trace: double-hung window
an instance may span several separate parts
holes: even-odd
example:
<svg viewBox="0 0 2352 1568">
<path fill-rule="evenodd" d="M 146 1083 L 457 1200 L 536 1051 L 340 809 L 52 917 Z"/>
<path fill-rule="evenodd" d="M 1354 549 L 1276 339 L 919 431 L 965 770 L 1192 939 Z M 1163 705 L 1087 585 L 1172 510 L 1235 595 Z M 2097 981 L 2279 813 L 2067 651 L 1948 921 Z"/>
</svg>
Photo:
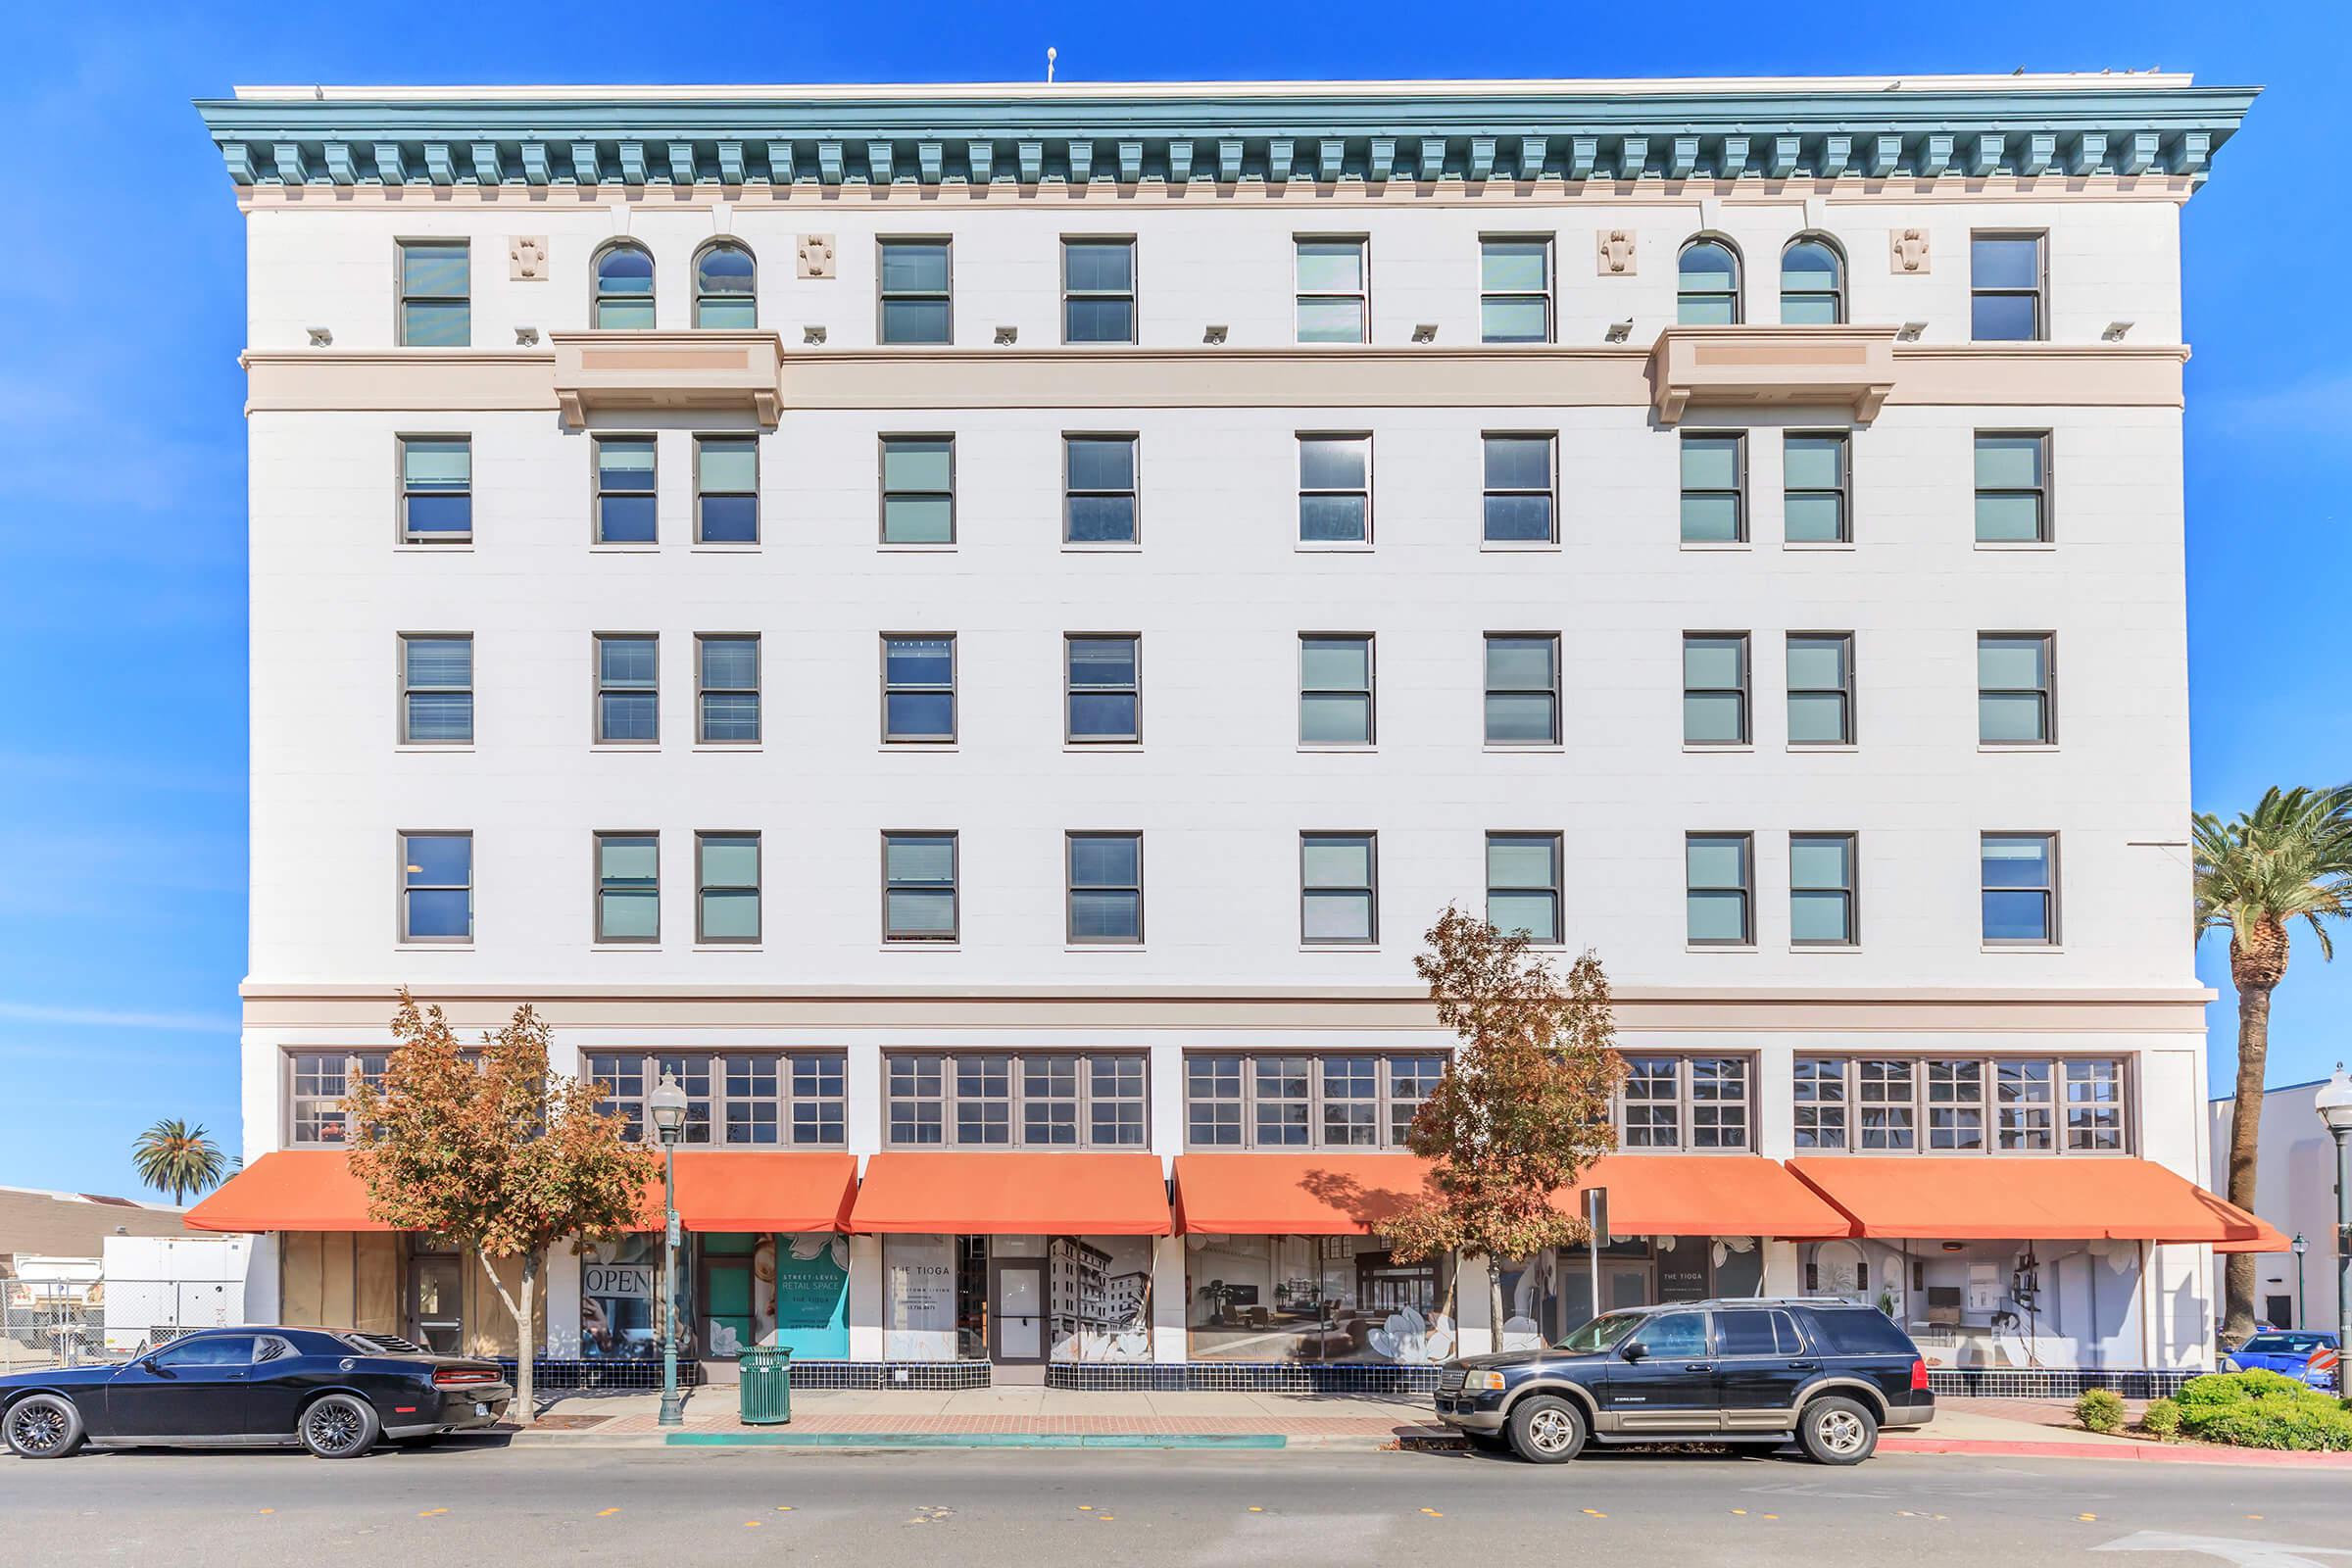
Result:
<svg viewBox="0 0 2352 1568">
<path fill-rule="evenodd" d="M 464 944 L 473 938 L 473 844 L 470 832 L 411 832 L 400 835 L 402 862 L 400 938 L 403 943 Z"/>
<path fill-rule="evenodd" d="M 1851 542 L 1848 461 L 1848 438 L 1843 432 L 1788 432 L 1784 439 L 1784 526 L 1786 542 L 1801 544 L 1842 544 Z"/>
<path fill-rule="evenodd" d="M 594 440 L 596 497 L 596 543 L 604 545 L 652 544 L 657 541 L 656 441 L 651 435 L 600 436 Z"/>
<path fill-rule="evenodd" d="M 1551 241 L 1545 237 L 1485 237 L 1481 242 L 1481 337 L 1487 343 L 1548 343 L 1552 336 L 1550 261 Z"/>
<path fill-rule="evenodd" d="M 1299 742 L 1305 746 L 1371 746 L 1375 740 L 1374 639 L 1368 635 L 1337 634 L 1301 634 L 1300 643 Z"/>
<path fill-rule="evenodd" d="M 760 638 L 756 635 L 705 635 L 698 637 L 698 743 L 706 745 L 752 745 L 760 741 Z"/>
<path fill-rule="evenodd" d="M 1974 233 L 1971 237 L 1971 339 L 1978 341 L 2035 341 L 2048 337 L 2044 237 L 2038 233 Z"/>
<path fill-rule="evenodd" d="M 1488 746 L 1549 746 L 1561 743 L 1559 643 L 1557 634 L 1491 633 L 1485 637 L 1485 741 Z"/>
<path fill-rule="evenodd" d="M 2050 432 L 1978 432 L 1974 440 L 1975 538 L 1981 544 L 2042 544 L 2050 541 Z"/>
<path fill-rule="evenodd" d="M 1788 695 L 1788 741 L 1792 746 L 1850 745 L 1854 743 L 1853 635 L 1845 632 L 1794 632 L 1788 634 L 1786 653 Z"/>
<path fill-rule="evenodd" d="M 633 241 L 621 240 L 610 243 L 597 254 L 593 266 L 592 316 L 596 328 L 608 330 L 650 330 L 656 325 L 654 262 L 649 250 Z"/>
<path fill-rule="evenodd" d="M 653 1132 L 645 1098 L 665 1074 L 673 1077 L 689 1098 L 681 1141 L 693 1145 L 839 1147 L 844 1141 L 845 1054 L 837 1051 L 750 1051 L 648 1054 L 638 1052 L 593 1052 L 586 1054 L 586 1077 L 600 1089 L 599 1111 L 626 1118 L 625 1138 L 635 1143 Z"/>
<path fill-rule="evenodd" d="M 1065 435 L 1064 439 L 1064 543 L 1134 545 L 1139 539 L 1138 437 L 1131 435 Z"/>
<path fill-rule="evenodd" d="M 1838 324 L 1845 319 L 1842 280 L 1842 258 L 1831 241 L 1819 235 L 1801 235 L 1785 247 L 1782 259 L 1781 322 L 1788 325 Z"/>
<path fill-rule="evenodd" d="M 600 634 L 594 639 L 596 656 L 596 743 L 603 745 L 651 745 L 659 743 L 659 639 L 655 634 Z"/>
<path fill-rule="evenodd" d="M 1800 1055 L 1794 1059 L 1795 1147 L 1801 1151 L 1880 1152 L 2070 1154 L 2122 1152 L 2125 1149 L 2124 1062 L 2116 1057 L 1985 1056 L 1858 1057 Z"/>
<path fill-rule="evenodd" d="M 1554 450 L 1556 438 L 1548 434 L 1486 434 L 1483 442 L 1483 541 L 1488 544 L 1544 544 L 1557 542 Z"/>
<path fill-rule="evenodd" d="M 401 636 L 401 743 L 409 745 L 468 745 L 474 740 L 473 640 L 469 634 L 413 634 Z"/>
<path fill-rule="evenodd" d="M 462 436 L 410 436 L 399 439 L 401 474 L 401 542 L 411 545 L 468 544 L 472 540 L 469 438 Z"/>
<path fill-rule="evenodd" d="M 1377 838 L 1373 833 L 1301 833 L 1301 942 L 1310 946 L 1368 946 L 1377 942 Z"/>
<path fill-rule="evenodd" d="M 1749 639 L 1746 633 L 1686 633 L 1683 644 L 1685 743 L 1691 745 L 1746 745 L 1749 741 Z"/>
<path fill-rule="evenodd" d="M 1740 259 L 1727 242 L 1702 236 L 1685 244 L 1678 261 L 1677 320 L 1682 325 L 1735 325 L 1742 319 Z"/>
<path fill-rule="evenodd" d="M 881 540 L 886 545 L 952 545 L 956 539 L 955 497 L 955 444 L 952 436 L 906 435 L 881 438 Z"/>
<path fill-rule="evenodd" d="M 1936 1152 L 1982 1152 L 1985 1147 L 1985 1129 L 1984 1062 L 1974 1058 L 1945 1059 L 1936 1058 L 1925 1062 L 1926 1122 L 1929 1150 Z"/>
<path fill-rule="evenodd" d="M 1140 637 L 1132 635 L 1072 634 L 1065 637 L 1065 740 L 1072 745 L 1133 744 L 1140 741 Z"/>
<path fill-rule="evenodd" d="M 700 544 L 756 544 L 759 539 L 759 457 L 756 439 L 746 436 L 702 436 L 696 441 L 696 542 Z"/>
<path fill-rule="evenodd" d="M 760 836 L 756 832 L 706 832 L 697 834 L 697 942 L 711 945 L 753 945 L 760 941 Z"/>
<path fill-rule="evenodd" d="M 1687 544 L 1741 544 L 1747 541 L 1745 436 L 1743 432 L 1689 432 L 1681 436 L 1681 540 Z"/>
<path fill-rule="evenodd" d="M 1562 940 L 1562 839 L 1559 833 L 1503 832 L 1487 834 L 1487 920 L 1505 935 L 1520 931 L 1537 945 L 1558 945 Z"/>
<path fill-rule="evenodd" d="M 466 240 L 407 240 L 398 242 L 399 287 L 398 343 L 404 347 L 468 347 L 470 342 L 469 246 Z"/>
<path fill-rule="evenodd" d="M 957 1146 L 1014 1148 L 1142 1148 L 1148 1141 L 1148 1062 L 1141 1052 L 957 1051 L 889 1053 L 884 1057 L 886 1147 Z"/>
<path fill-rule="evenodd" d="M 894 943 L 952 943 L 957 940 L 959 927 L 957 880 L 957 839 L 956 833 L 891 832 L 883 836 L 884 939 Z"/>
<path fill-rule="evenodd" d="M 1746 1056 L 1638 1054 L 1626 1056 L 1627 1072 L 1619 1093 L 1618 1124 L 1621 1143 L 1626 1149 L 1741 1151 L 1751 1148 L 1752 1063 Z"/>
<path fill-rule="evenodd" d="M 2048 833 L 1988 833 L 1982 836 L 1981 897 L 1983 941 L 1988 946 L 2048 947 L 2058 942 L 2057 838 Z"/>
<path fill-rule="evenodd" d="M 883 680 L 883 739 L 886 744 L 951 744 L 956 739 L 956 641 L 953 634 L 886 634 L 882 637 Z"/>
<path fill-rule="evenodd" d="M 752 251 L 739 243 L 721 238 L 705 245 L 694 259 L 694 324 L 697 328 L 749 330 L 757 327 L 757 270 Z"/>
<path fill-rule="evenodd" d="M 660 939 L 660 842 L 658 833 L 598 832 L 594 837 L 597 874 L 595 939 L 599 944 L 654 944 Z"/>
<path fill-rule="evenodd" d="M 1361 237 L 1298 238 L 1295 243 L 1297 289 L 1297 336 L 1299 343 L 1368 343 L 1367 240 Z"/>
<path fill-rule="evenodd" d="M 1129 344 L 1135 342 L 1137 310 L 1134 239 L 1128 238 L 1065 238 L 1062 243 L 1064 341 L 1070 344 Z"/>
<path fill-rule="evenodd" d="M 1138 945 L 1144 940 L 1142 834 L 1131 832 L 1073 832 L 1066 834 L 1066 938 L 1071 945 Z"/>
<path fill-rule="evenodd" d="M 2052 664 L 2052 636 L 2045 633 L 1981 634 L 1978 640 L 1980 742 L 1988 745 L 2049 745 L 2054 741 Z"/>
<path fill-rule="evenodd" d="M 947 239 L 893 239 L 879 241 L 879 340 L 884 344 L 946 344 L 952 341 L 951 250 Z"/>
<path fill-rule="evenodd" d="M 1789 837 L 1790 941 L 1797 946 L 1846 947 L 1857 944 L 1856 836 L 1850 833 L 1794 833 Z"/>
<path fill-rule="evenodd" d="M 1302 544 L 1369 544 L 1371 536 L 1371 436 L 1364 434 L 1299 435 L 1298 541 Z"/>
<path fill-rule="evenodd" d="M 1321 1054 L 1289 1054 L 1200 1052 L 1185 1057 L 1186 1142 L 1193 1149 L 1404 1148 L 1415 1116 L 1444 1074 L 1447 1058 L 1444 1054 L 1349 1052 Z"/>
<path fill-rule="evenodd" d="M 290 1141 L 299 1145 L 342 1146 L 348 1142 L 348 1114 L 344 1104 L 355 1081 L 380 1087 L 388 1062 L 387 1053 L 299 1052 L 288 1057 L 290 1076 Z"/>
<path fill-rule="evenodd" d="M 1691 946 L 1744 947 L 1753 944 L 1752 896 L 1753 852 L 1750 833 L 1709 833 L 1687 835 L 1687 939 Z"/>
</svg>

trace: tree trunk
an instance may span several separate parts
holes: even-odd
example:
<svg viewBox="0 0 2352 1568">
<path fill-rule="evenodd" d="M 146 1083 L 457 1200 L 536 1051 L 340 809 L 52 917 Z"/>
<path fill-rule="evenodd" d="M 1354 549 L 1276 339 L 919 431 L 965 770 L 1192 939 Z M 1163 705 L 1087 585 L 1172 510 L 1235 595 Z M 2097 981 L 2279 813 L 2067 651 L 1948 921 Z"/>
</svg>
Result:
<svg viewBox="0 0 2352 1568">
<path fill-rule="evenodd" d="M 2259 1126 L 2264 1095 L 2270 1006 L 2277 971 L 2270 966 L 2233 961 L 2233 980 L 2238 993 L 2238 1032 L 2236 1084 L 2232 1110 L 2227 1195 L 2232 1204 L 2251 1213 L 2255 1208 Z M 2234 1345 L 2254 1331 L 2255 1255 L 2241 1252 L 2227 1255 L 2224 1337 Z"/>
<path fill-rule="evenodd" d="M 517 1355 L 516 1393 L 509 1413 L 518 1425 L 526 1427 L 536 1424 L 533 1392 L 533 1327 L 535 1289 L 542 1255 L 537 1251 L 523 1252 L 520 1300 L 507 1291 L 487 1250 L 476 1251 L 501 1299 L 516 1322 Z"/>
<path fill-rule="evenodd" d="M 1488 1285 L 1489 1287 L 1492 1348 L 1497 1354 L 1503 1350 L 1503 1330 L 1504 1314 L 1503 1298 L 1498 1261 L 1492 1253 L 1486 1259 Z"/>
</svg>

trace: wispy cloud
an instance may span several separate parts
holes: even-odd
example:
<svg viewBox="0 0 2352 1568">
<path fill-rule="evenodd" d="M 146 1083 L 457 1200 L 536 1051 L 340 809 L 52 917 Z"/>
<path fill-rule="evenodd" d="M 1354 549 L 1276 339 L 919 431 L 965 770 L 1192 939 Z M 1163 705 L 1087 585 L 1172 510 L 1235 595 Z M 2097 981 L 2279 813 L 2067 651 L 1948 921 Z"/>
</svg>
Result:
<svg viewBox="0 0 2352 1568">
<path fill-rule="evenodd" d="M 135 1029 L 194 1033 L 239 1032 L 241 1022 L 232 1015 L 136 1011 L 63 1004 L 0 1000 L 0 1019 L 76 1027 Z"/>
</svg>

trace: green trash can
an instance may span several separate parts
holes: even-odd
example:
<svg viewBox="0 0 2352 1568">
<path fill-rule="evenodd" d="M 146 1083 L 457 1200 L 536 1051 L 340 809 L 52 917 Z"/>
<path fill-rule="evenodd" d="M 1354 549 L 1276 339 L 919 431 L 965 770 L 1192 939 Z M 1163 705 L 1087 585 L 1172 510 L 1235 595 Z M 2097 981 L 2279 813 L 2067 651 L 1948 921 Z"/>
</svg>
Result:
<svg viewBox="0 0 2352 1568">
<path fill-rule="evenodd" d="M 738 1360 L 740 1420 L 747 1425 L 787 1424 L 791 1419 L 789 1347 L 761 1346 L 743 1349 Z"/>
</svg>

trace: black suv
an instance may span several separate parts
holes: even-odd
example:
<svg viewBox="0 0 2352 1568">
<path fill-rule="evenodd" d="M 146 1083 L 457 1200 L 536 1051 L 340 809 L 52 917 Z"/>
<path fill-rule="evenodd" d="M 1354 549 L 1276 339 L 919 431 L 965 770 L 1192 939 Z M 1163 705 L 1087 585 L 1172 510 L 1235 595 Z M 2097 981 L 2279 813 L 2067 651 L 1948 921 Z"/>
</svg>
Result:
<svg viewBox="0 0 2352 1568">
<path fill-rule="evenodd" d="M 1925 1363 L 1907 1335 L 1879 1311 L 1836 1298 L 1710 1299 L 1614 1311 L 1593 1319 L 1554 1347 L 1457 1359 L 1445 1365 L 1435 1405 L 1440 1419 L 1481 1448 L 1507 1448 L 1534 1462 L 1558 1462 L 1575 1456 L 1587 1443 L 1795 1441 L 1817 1462 L 1856 1464 L 1874 1452 L 1880 1428 L 1925 1425 L 1935 1413 Z"/>
</svg>

